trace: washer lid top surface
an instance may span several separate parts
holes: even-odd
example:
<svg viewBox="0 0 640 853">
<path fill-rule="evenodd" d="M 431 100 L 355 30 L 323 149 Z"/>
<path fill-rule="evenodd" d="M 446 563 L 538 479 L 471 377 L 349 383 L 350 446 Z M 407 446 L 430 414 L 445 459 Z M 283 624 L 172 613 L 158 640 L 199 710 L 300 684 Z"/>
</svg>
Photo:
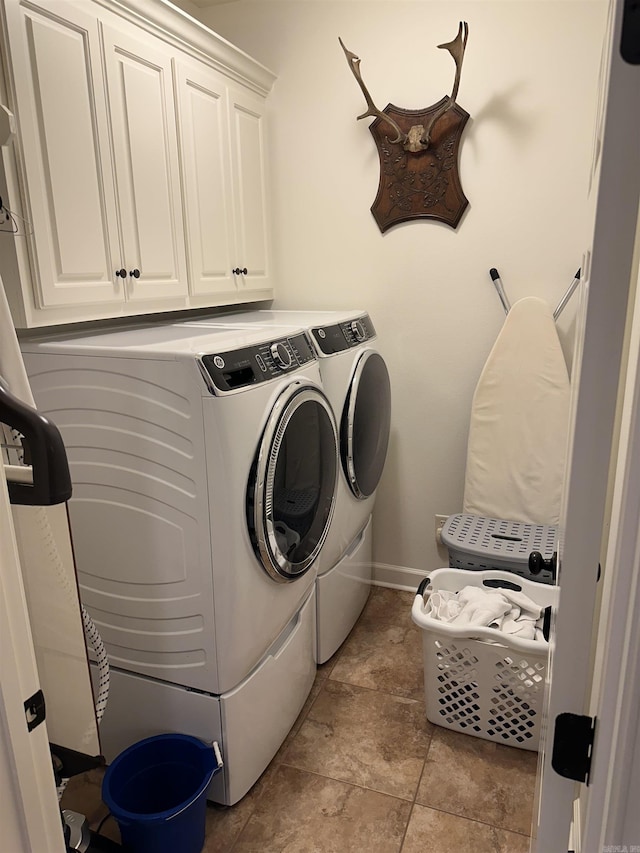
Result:
<svg viewBox="0 0 640 853">
<path fill-rule="evenodd" d="M 42 338 L 24 341 L 22 347 L 25 352 L 45 351 L 86 353 L 94 355 L 105 354 L 118 357 L 142 357 L 165 358 L 194 357 L 205 354 L 212 354 L 268 343 L 275 337 L 272 331 L 252 325 L 229 327 L 196 327 L 183 324 L 155 323 L 111 330 L 100 330 L 84 335 L 56 334 Z M 297 328 L 296 333 L 304 334 L 303 328 Z M 289 338 L 294 332 L 293 327 L 287 334 Z"/>
<path fill-rule="evenodd" d="M 358 309 L 330 311 L 322 310 L 282 310 L 262 309 L 262 310 L 240 311 L 227 314 L 220 314 L 199 318 L 193 318 L 185 322 L 192 326 L 211 326 L 215 327 L 228 326 L 250 326 L 302 328 L 306 329 L 356 320 L 366 314 L 364 310 Z"/>
<path fill-rule="evenodd" d="M 333 355 L 367 343 L 376 338 L 376 330 L 368 314 L 363 311 L 299 311 L 277 310 L 260 310 L 224 315 L 218 315 L 187 321 L 185 325 L 195 329 L 210 328 L 239 328 L 242 324 L 246 326 L 270 328 L 275 331 L 279 329 L 302 328 L 309 330 L 318 357 L 324 357 Z"/>
</svg>

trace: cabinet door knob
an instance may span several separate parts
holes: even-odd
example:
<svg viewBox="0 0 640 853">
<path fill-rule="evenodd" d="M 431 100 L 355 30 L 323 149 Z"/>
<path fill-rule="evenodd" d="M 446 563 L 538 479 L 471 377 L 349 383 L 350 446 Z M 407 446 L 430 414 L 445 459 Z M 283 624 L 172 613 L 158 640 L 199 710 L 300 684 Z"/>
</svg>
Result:
<svg viewBox="0 0 640 853">
<path fill-rule="evenodd" d="M 129 275 L 134 278 L 138 279 L 141 275 L 140 270 L 136 268 L 130 271 Z"/>
<path fill-rule="evenodd" d="M 242 274 L 243 275 L 247 275 L 248 271 L 246 267 L 242 268 L 236 267 L 238 268 L 233 269 L 232 272 L 234 275 L 238 275 Z"/>
<path fill-rule="evenodd" d="M 123 268 L 120 269 L 115 271 L 115 276 L 125 278 L 126 276 L 126 270 Z"/>
</svg>

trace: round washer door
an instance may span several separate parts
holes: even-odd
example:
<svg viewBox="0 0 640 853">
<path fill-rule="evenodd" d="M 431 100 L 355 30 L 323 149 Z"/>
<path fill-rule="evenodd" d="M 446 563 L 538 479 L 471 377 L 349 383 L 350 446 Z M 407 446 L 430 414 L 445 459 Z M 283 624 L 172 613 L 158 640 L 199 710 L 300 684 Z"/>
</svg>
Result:
<svg viewBox="0 0 640 853">
<path fill-rule="evenodd" d="M 381 477 L 386 457 L 390 432 L 391 400 L 389 373 L 381 354 L 371 350 L 363 353 L 356 365 L 343 411 L 341 427 L 341 457 L 346 478 L 354 495 L 363 500 L 373 494 Z"/>
<path fill-rule="evenodd" d="M 310 569 L 324 541 L 333 515 L 338 475 L 338 441 L 335 421 L 329 402 L 319 390 L 310 386 L 296 385 L 293 394 L 290 388 L 278 398 L 265 429 L 251 473 L 247 494 L 247 521 L 254 549 L 264 568 L 274 579 L 282 582 L 295 580 Z"/>
</svg>

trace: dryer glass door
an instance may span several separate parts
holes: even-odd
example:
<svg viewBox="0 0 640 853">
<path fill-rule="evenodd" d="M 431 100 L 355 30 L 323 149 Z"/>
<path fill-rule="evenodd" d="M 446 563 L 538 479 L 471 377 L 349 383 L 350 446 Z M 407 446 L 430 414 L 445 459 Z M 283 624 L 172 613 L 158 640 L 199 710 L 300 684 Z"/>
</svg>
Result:
<svg viewBox="0 0 640 853">
<path fill-rule="evenodd" d="M 378 352 L 366 350 L 357 362 L 343 412 L 341 427 L 341 453 L 344 472 L 353 494 L 360 499 L 365 499 L 375 491 L 383 471 L 389 440 L 391 405 L 390 382 L 386 364 Z"/>
<path fill-rule="evenodd" d="M 338 447 L 336 426 L 330 405 L 322 393 L 312 387 L 298 386 L 292 396 L 289 390 L 277 401 L 261 442 L 248 490 L 247 515 L 251 536 L 257 555 L 270 575 L 280 581 L 294 580 L 309 570 L 317 556 L 326 536 L 333 512 L 337 482 L 338 462 Z"/>
</svg>

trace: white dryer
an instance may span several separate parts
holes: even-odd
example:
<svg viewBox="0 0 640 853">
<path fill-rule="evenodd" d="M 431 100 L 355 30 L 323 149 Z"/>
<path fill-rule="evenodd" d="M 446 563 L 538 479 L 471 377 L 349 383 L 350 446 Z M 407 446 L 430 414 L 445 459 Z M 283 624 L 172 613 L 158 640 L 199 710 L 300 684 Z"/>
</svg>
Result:
<svg viewBox="0 0 640 853">
<path fill-rule="evenodd" d="M 389 376 L 385 362 L 377 347 L 377 337 L 371 318 L 364 311 L 314 311 L 261 310 L 227 314 L 187 322 L 192 327 L 232 327 L 240 323 L 275 329 L 301 327 L 308 330 L 320 361 L 320 372 L 324 390 L 333 408 L 340 431 L 341 473 L 333 522 L 319 557 L 317 589 L 318 661 L 322 664 L 335 653 L 350 632 L 365 604 L 369 594 L 372 570 L 371 519 L 376 489 L 383 471 L 389 439 L 391 403 Z"/>
<path fill-rule="evenodd" d="M 222 742 L 226 772 L 215 777 L 209 798 L 231 805 L 243 796 L 271 760 L 294 721 L 312 685 L 315 668 L 315 566 L 335 508 L 339 465 L 337 431 L 332 408 L 321 388 L 318 360 L 302 330 L 184 328 L 164 325 L 23 344 L 24 358 L 38 405 L 58 424 L 67 448 L 74 489 L 70 517 L 82 598 L 100 629 L 114 669 L 112 690 L 102 729 L 103 749 L 108 760 L 137 739 L 162 731 L 179 731 Z"/>
</svg>

